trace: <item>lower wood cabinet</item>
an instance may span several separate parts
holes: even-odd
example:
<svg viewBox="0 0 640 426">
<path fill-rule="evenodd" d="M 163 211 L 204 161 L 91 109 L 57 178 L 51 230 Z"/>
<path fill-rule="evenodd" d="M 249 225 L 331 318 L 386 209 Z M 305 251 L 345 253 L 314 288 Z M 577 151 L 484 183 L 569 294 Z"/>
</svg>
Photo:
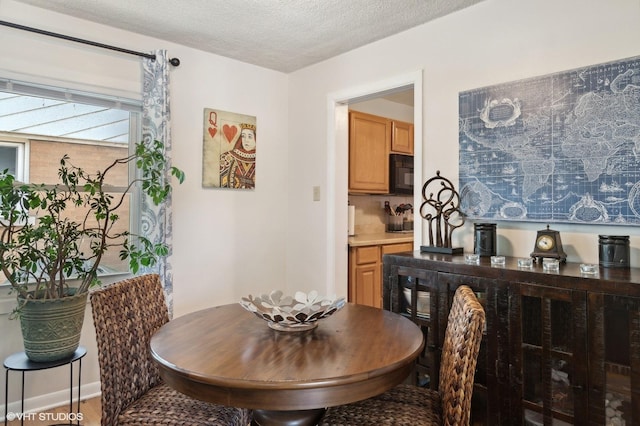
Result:
<svg viewBox="0 0 640 426">
<path fill-rule="evenodd" d="M 406 316 L 421 327 L 427 342 L 424 352 L 418 360 L 413 379 L 414 383 L 437 389 L 442 345 L 449 310 L 455 290 L 459 285 L 469 285 L 475 292 L 486 311 L 486 326 L 480 350 L 475 378 L 471 423 L 475 425 L 640 425 L 640 269 L 600 269 L 600 275 L 582 276 L 578 264 L 561 265 L 560 272 L 544 272 L 539 264 L 528 270 L 518 268 L 516 259 L 507 258 L 505 267 L 491 267 L 489 259 L 482 258 L 479 265 L 465 264 L 463 257 L 415 252 L 383 256 L 383 307 Z M 428 309 L 419 306 L 420 300 L 426 299 L 425 293 L 429 294 Z"/>
<path fill-rule="evenodd" d="M 350 264 L 349 295 L 349 301 L 358 304 L 381 308 L 382 296 L 380 252 L 380 246 L 374 244 L 373 246 L 357 247 L 351 249 Z"/>
<path fill-rule="evenodd" d="M 349 251 L 349 290 L 348 298 L 349 302 L 381 308 L 382 304 L 382 255 L 403 252 L 410 252 L 413 248 L 413 242 L 381 244 L 363 246 L 351 247 Z"/>
</svg>

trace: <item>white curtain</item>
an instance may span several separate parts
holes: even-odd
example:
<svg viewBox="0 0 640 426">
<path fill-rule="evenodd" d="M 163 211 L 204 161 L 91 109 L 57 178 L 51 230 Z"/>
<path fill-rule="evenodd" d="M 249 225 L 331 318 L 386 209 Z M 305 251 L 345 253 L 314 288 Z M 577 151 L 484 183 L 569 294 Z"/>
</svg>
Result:
<svg viewBox="0 0 640 426">
<path fill-rule="evenodd" d="M 143 109 L 142 130 L 143 142 L 148 143 L 157 140 L 163 142 L 167 161 L 166 179 L 171 179 L 169 171 L 171 164 L 170 100 L 169 91 L 169 61 L 166 50 L 157 50 L 155 60 L 146 58 L 142 59 L 144 73 L 143 78 Z M 157 206 L 145 195 L 142 200 L 141 217 L 142 222 L 141 233 L 155 243 L 164 242 L 170 250 L 168 256 L 161 258 L 155 267 L 142 271 L 142 273 L 158 273 L 162 279 L 169 309 L 170 316 L 172 316 L 173 308 L 173 277 L 171 261 L 172 257 L 172 196 L 168 197 L 165 202 Z"/>
</svg>

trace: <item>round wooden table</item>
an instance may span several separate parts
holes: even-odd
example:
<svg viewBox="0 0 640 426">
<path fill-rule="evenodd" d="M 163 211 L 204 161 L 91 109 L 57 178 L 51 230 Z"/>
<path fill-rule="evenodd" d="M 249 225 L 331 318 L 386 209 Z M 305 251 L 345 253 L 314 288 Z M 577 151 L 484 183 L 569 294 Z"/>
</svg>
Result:
<svg viewBox="0 0 640 426">
<path fill-rule="evenodd" d="M 328 318 L 321 320 L 317 328 L 309 331 L 295 333 L 276 331 L 268 327 L 267 323 L 245 310 L 238 303 L 197 311 L 172 320 L 159 329 L 150 342 L 152 356 L 159 366 L 161 376 L 169 386 L 195 398 L 223 405 L 254 409 L 254 425 L 313 425 L 319 420 L 327 407 L 350 403 L 377 395 L 404 381 L 412 370 L 414 361 L 420 353 L 424 344 L 422 332 L 414 323 L 398 314 L 366 306 L 349 304 Z"/>
</svg>

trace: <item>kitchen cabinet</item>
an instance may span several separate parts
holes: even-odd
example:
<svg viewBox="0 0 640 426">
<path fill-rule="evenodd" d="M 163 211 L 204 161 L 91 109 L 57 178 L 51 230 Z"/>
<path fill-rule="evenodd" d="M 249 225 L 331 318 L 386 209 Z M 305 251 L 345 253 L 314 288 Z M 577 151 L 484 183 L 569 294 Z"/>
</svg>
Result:
<svg viewBox="0 0 640 426">
<path fill-rule="evenodd" d="M 349 193 L 389 194 L 389 153 L 398 153 L 406 155 L 413 155 L 414 135 L 413 124 L 355 111 L 350 111 L 349 116 Z"/>
<path fill-rule="evenodd" d="M 409 155 L 413 155 L 414 151 L 414 127 L 412 123 L 393 120 L 392 125 L 391 152 Z"/>
<path fill-rule="evenodd" d="M 380 257 L 380 246 L 374 245 L 372 246 L 351 248 L 350 262 L 349 301 L 358 304 L 381 308 L 382 295 Z"/>
<path fill-rule="evenodd" d="M 530 269 L 517 268 L 517 259 L 507 257 L 505 267 L 491 267 L 489 257 L 483 257 L 479 264 L 467 264 L 462 256 L 415 252 L 383 256 L 383 307 L 408 317 L 423 329 L 426 339 L 425 353 L 419 359 L 412 380 L 417 384 L 437 388 L 440 357 L 448 313 L 455 290 L 461 284 L 469 285 L 476 293 L 486 312 L 486 324 L 477 364 L 472 405 L 472 424 L 497 425 L 584 425 L 640 424 L 640 269 L 601 269 L 598 275 L 583 275 L 577 263 L 562 264 L 559 272 L 545 272 L 538 263 Z M 427 318 L 415 314 L 417 291 L 431 291 L 430 314 Z M 409 301 L 404 295 L 404 288 L 412 289 Z"/>
<path fill-rule="evenodd" d="M 382 308 L 382 255 L 413 250 L 413 243 L 409 242 L 401 242 L 403 243 L 377 244 L 365 246 L 351 247 L 349 251 L 349 285 L 348 298 L 349 302 Z"/>
<path fill-rule="evenodd" d="M 386 118 L 354 111 L 350 111 L 349 117 L 349 193 L 379 193 L 384 194 L 389 192 L 389 154 L 391 146 L 391 121 Z"/>
</svg>

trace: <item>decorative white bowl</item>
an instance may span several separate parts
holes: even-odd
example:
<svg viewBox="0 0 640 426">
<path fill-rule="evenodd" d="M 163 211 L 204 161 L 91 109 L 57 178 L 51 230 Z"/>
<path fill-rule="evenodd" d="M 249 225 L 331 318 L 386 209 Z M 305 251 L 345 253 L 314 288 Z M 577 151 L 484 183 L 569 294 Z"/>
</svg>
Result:
<svg viewBox="0 0 640 426">
<path fill-rule="evenodd" d="M 328 317 L 343 307 L 346 303 L 344 298 L 334 298 L 319 296 L 315 290 L 307 294 L 303 292 L 296 292 L 294 296 L 283 296 L 282 291 L 276 290 L 267 295 L 256 297 L 251 295 L 241 298 L 240 305 L 248 311 L 253 313 L 260 318 L 267 321 L 269 327 L 279 331 L 303 331 L 315 328 L 318 324 L 318 320 Z"/>
<path fill-rule="evenodd" d="M 430 313 L 430 292 L 422 291 L 418 291 L 417 310 L 417 315 L 422 316 L 428 317 Z M 405 287 L 403 290 L 406 303 L 407 303 L 407 311 L 410 312 L 411 310 L 411 288 Z"/>
</svg>

